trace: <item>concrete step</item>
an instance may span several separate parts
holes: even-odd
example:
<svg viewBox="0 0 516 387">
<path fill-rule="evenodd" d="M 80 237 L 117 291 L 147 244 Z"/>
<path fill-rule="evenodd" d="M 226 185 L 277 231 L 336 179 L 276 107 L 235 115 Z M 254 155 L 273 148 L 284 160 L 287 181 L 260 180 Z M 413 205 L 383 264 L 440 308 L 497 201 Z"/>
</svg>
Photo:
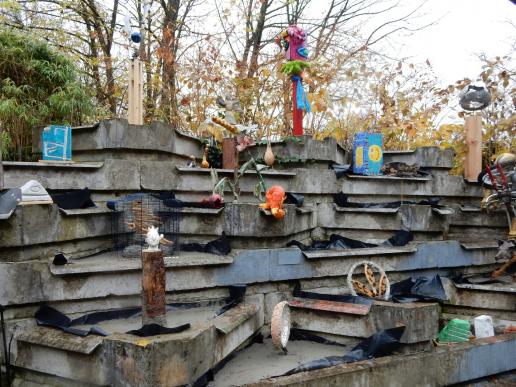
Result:
<svg viewBox="0 0 516 387">
<path fill-rule="evenodd" d="M 250 339 L 263 324 L 263 296 L 246 297 L 244 302 L 216 317 L 215 312 L 220 306 L 213 305 L 210 310 L 201 311 L 197 308 L 176 310 L 167 314 L 168 326 L 176 326 L 188 321 L 192 327 L 182 333 L 155 336 L 143 338 L 121 333 L 141 326 L 141 322 L 138 318 L 130 320 L 115 320 L 96 324 L 111 334 L 106 337 L 91 336 L 78 337 L 50 328 L 38 327 L 17 336 L 17 352 L 15 364 L 26 372 L 45 375 L 48 379 L 65 380 L 82 383 L 88 383 L 94 385 L 132 385 L 145 386 L 168 385 L 173 386 L 191 384 L 229 355 L 238 347 Z"/>
<path fill-rule="evenodd" d="M 392 328 L 402 325 L 407 326 L 400 342 L 407 344 L 427 342 L 437 337 L 439 324 L 439 305 L 435 303 L 420 303 L 396 304 L 391 302 L 375 301 L 366 315 L 361 316 L 326 310 L 314 310 L 313 308 L 291 307 L 291 319 L 293 326 L 299 329 L 320 333 L 356 338 L 366 338 L 381 330 Z"/>
<path fill-rule="evenodd" d="M 384 163 L 395 162 L 404 162 L 408 164 L 417 164 L 421 167 L 427 169 L 437 169 L 450 170 L 453 166 L 454 152 L 452 148 L 442 149 L 438 147 L 431 146 L 427 147 L 419 147 L 413 150 L 403 151 L 383 151 Z"/>
<path fill-rule="evenodd" d="M 251 284 L 314 278 L 327 278 L 345 276 L 354 263 L 371 258 L 371 251 L 366 249 L 362 255 L 359 250 L 341 251 L 342 256 L 323 256 L 307 259 L 299 248 L 279 248 L 277 249 L 262 249 L 234 250 L 231 257 L 193 255 L 192 258 L 167 259 L 167 291 L 188 291 L 220 287 L 241 283 Z M 59 267 L 49 266 L 48 262 L 35 261 L 12 263 L 0 263 L 0 303 L 4 305 L 30 304 L 44 301 L 49 302 L 94 299 L 112 296 L 131 296 L 139 294 L 141 278 L 138 260 L 134 261 L 113 257 L 76 260 L 74 264 Z M 492 249 L 466 250 L 455 241 L 418 243 L 415 247 L 418 251 L 410 252 L 404 249 L 398 253 L 375 255 L 375 261 L 388 273 L 403 273 L 405 277 L 417 272 L 450 274 L 458 270 L 489 270 L 495 262 Z"/>
<path fill-rule="evenodd" d="M 254 368 L 252 364 L 260 364 L 260 357 L 247 355 L 250 361 L 237 364 L 235 369 L 247 369 L 251 372 L 255 372 L 253 382 L 239 384 L 251 387 L 277 386 L 297 386 L 302 385 L 307 387 L 327 385 L 340 386 L 397 386 L 402 387 L 425 386 L 448 386 L 516 369 L 516 333 L 512 333 L 489 338 L 473 340 L 465 343 L 458 343 L 448 346 L 437 347 L 430 351 L 409 355 L 393 355 L 381 358 L 336 366 L 287 376 L 259 380 L 261 375 L 266 374 Z M 242 374 L 241 380 L 249 380 L 249 372 Z"/>
</svg>

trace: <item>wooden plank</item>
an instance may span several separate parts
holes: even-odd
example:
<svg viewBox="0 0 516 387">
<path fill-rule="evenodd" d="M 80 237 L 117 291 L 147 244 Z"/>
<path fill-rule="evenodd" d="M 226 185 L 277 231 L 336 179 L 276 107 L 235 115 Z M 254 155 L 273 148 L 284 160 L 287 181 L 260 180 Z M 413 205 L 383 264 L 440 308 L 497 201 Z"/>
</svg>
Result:
<svg viewBox="0 0 516 387">
<path fill-rule="evenodd" d="M 359 315 L 367 315 L 371 309 L 371 305 L 355 304 L 333 301 L 319 300 L 315 300 L 298 298 L 294 298 L 288 302 L 289 306 L 294 308 L 311 309 L 311 310 L 324 311 L 337 313 Z"/>
<path fill-rule="evenodd" d="M 334 258 L 353 257 L 370 256 L 383 255 L 406 254 L 417 252 L 417 248 L 412 245 L 407 246 L 395 247 L 385 247 L 383 246 L 367 248 L 348 249 L 338 250 L 329 250 L 307 251 L 302 252 L 307 259 L 319 259 Z"/>
</svg>

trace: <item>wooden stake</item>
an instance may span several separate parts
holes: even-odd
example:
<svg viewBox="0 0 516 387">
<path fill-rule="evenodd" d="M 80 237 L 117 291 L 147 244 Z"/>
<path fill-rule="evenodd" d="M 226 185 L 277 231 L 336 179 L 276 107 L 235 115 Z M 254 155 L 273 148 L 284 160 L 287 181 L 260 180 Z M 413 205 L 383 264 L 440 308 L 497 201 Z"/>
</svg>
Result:
<svg viewBox="0 0 516 387">
<path fill-rule="evenodd" d="M 129 81 L 128 94 L 128 120 L 129 124 L 139 125 L 143 125 L 143 98 L 142 63 L 138 58 L 134 58 L 129 62 L 128 77 Z"/>
<path fill-rule="evenodd" d="M 482 118 L 478 115 L 465 117 L 465 138 L 467 146 L 467 151 L 464 166 L 464 177 L 467 181 L 474 182 L 478 181 L 478 176 L 482 170 Z"/>
<path fill-rule="evenodd" d="M 154 323 L 162 325 L 166 325 L 166 301 L 165 297 L 166 285 L 166 274 L 162 251 L 143 250 L 142 257 L 142 315 L 143 325 Z"/>
</svg>

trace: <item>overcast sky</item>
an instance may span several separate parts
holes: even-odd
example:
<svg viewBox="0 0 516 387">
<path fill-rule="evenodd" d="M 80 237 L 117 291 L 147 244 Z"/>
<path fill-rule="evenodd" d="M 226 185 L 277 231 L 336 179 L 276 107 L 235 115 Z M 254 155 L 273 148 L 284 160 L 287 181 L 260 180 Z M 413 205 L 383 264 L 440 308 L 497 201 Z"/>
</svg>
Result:
<svg viewBox="0 0 516 387">
<path fill-rule="evenodd" d="M 430 21 L 438 19 L 437 24 L 416 33 L 412 36 L 396 39 L 397 44 L 390 47 L 395 50 L 399 50 L 398 56 L 412 55 L 415 62 L 422 62 L 429 59 L 437 76 L 445 82 L 450 83 L 465 77 L 474 78 L 481 72 L 481 63 L 477 60 L 476 54 L 483 52 L 492 57 L 505 55 L 510 53 L 511 43 L 516 40 L 516 5 L 509 0 L 430 0 L 424 7 L 426 14 L 424 20 Z M 421 2 L 416 0 L 400 0 L 408 9 Z M 516 59 L 513 54 L 513 64 Z"/>
</svg>

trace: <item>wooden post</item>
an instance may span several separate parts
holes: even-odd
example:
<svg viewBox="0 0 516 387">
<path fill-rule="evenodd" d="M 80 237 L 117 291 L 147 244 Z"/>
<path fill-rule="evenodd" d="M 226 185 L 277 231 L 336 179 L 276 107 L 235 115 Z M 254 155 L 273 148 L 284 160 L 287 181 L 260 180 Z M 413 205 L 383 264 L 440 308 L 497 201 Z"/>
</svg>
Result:
<svg viewBox="0 0 516 387">
<path fill-rule="evenodd" d="M 143 125 L 143 90 L 142 63 L 138 58 L 134 58 L 129 62 L 128 77 L 129 81 L 128 94 L 128 120 L 129 124 L 139 125 Z"/>
<path fill-rule="evenodd" d="M 162 325 L 166 325 L 166 301 L 165 297 L 166 281 L 165 269 L 162 251 L 143 250 L 142 257 L 142 315 L 143 325 L 154 323 Z"/>
<path fill-rule="evenodd" d="M 292 96 L 293 118 L 293 136 L 303 136 L 303 110 L 297 108 L 297 81 L 292 80 L 292 86 L 293 90 L 292 92 L 293 98 Z"/>
<path fill-rule="evenodd" d="M 236 148 L 237 143 L 236 138 L 232 136 L 233 137 L 225 138 L 224 137 L 222 145 L 223 167 L 225 169 L 233 169 L 238 168 L 238 152 Z"/>
<path fill-rule="evenodd" d="M 476 182 L 482 170 L 482 118 L 478 115 L 465 117 L 465 139 L 467 146 L 467 151 L 464 166 L 464 177 L 467 181 Z"/>
</svg>

